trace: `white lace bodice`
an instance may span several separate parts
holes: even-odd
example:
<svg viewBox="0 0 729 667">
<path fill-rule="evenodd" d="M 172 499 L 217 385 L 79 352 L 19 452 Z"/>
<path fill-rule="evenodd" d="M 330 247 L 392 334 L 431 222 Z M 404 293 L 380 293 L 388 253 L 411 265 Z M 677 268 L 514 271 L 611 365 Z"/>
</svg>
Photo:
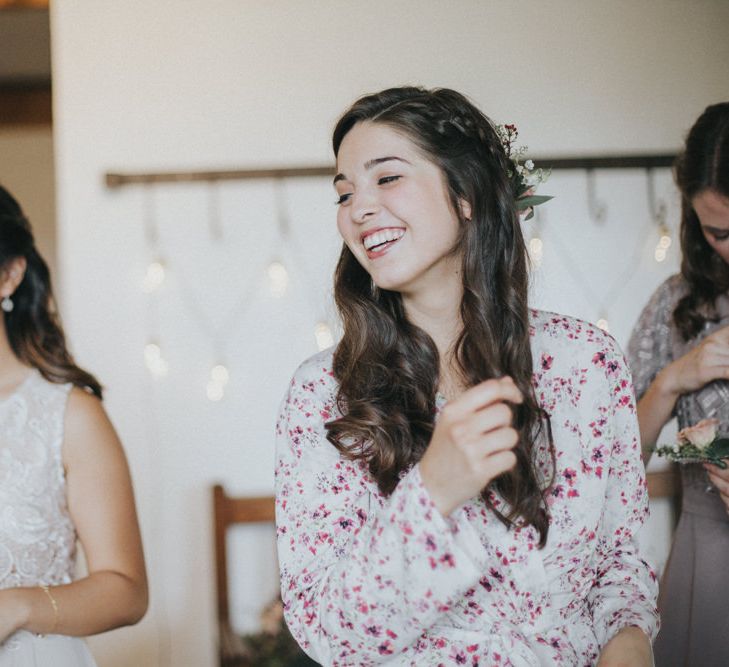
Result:
<svg viewBox="0 0 729 667">
<path fill-rule="evenodd" d="M 37 371 L 33 371 L 11 396 L 0 403 L 0 589 L 41 584 L 56 585 L 71 582 L 75 568 L 76 532 L 67 507 L 65 478 L 61 454 L 66 404 L 71 386 L 49 383 Z"/>
</svg>

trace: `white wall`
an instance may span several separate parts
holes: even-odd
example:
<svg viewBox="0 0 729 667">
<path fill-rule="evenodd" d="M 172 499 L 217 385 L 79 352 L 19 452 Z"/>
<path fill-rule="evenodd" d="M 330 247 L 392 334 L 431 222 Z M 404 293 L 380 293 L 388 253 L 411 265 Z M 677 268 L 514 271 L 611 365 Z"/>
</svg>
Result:
<svg viewBox="0 0 729 667">
<path fill-rule="evenodd" d="M 215 642 L 208 484 L 220 479 L 235 493 L 269 492 L 272 484 L 272 428 L 279 399 L 295 364 L 316 349 L 311 333 L 315 322 L 328 312 L 326 287 L 336 249 L 332 190 L 325 181 L 286 185 L 292 242 L 284 245 L 276 235 L 274 192 L 270 184 L 226 184 L 213 193 L 204 186 L 164 186 L 146 194 L 139 187 L 110 191 L 103 186 L 103 172 L 320 163 L 330 161 L 329 134 L 337 116 L 358 94 L 401 83 L 450 86 L 471 95 L 495 120 L 516 122 L 534 154 L 657 151 L 673 151 L 703 106 L 728 95 L 729 5 L 721 0 L 585 2 L 581 0 L 426 3 L 413 0 L 240 2 L 70 0 L 53 4 L 52 21 L 60 265 L 67 328 L 78 357 L 108 385 L 108 408 L 126 444 L 135 479 L 152 584 L 152 609 L 141 626 L 100 637 L 91 643 L 101 665 L 212 666 Z M 536 302 L 593 319 L 599 314 L 548 248 L 559 241 L 599 292 L 628 253 L 602 253 L 615 238 L 645 244 L 640 279 L 619 295 L 609 318 L 622 343 L 646 295 L 675 264 L 675 255 L 662 265 L 650 264 L 650 237 L 635 235 L 651 221 L 646 219 L 642 181 L 614 174 L 599 187 L 612 203 L 605 228 L 586 222 L 582 176 L 558 177 L 544 189 L 577 203 L 555 205 L 541 222 L 545 246 L 544 267 L 535 279 Z M 251 604 L 237 596 L 240 623 L 251 622 L 251 608 L 274 590 L 259 557 L 248 563 L 238 556 L 235 586 L 252 585 Z M 203 392 L 217 337 L 232 374 L 227 397 L 221 403 L 209 403 Z M 278 301 L 269 295 L 261 275 L 272 258 L 282 256 L 292 278 L 290 294 Z M 152 299 L 139 289 L 145 267 L 158 251 L 168 260 L 170 280 Z M 159 338 L 171 368 L 166 378 L 153 382 L 143 365 L 143 345 L 152 336 Z M 144 214 L 152 200 L 159 234 L 156 251 L 145 238 Z M 208 229 L 211 196 L 221 212 L 223 239 L 215 240 Z M 670 192 L 670 179 L 663 175 L 662 194 Z"/>
</svg>

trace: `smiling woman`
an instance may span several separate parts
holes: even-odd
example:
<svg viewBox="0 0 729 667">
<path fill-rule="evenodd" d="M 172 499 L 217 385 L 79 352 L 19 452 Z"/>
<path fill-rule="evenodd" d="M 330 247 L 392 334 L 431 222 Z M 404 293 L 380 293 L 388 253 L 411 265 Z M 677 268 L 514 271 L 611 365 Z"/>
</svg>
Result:
<svg viewBox="0 0 729 667">
<path fill-rule="evenodd" d="M 527 309 L 527 259 L 507 152 L 492 122 L 457 91 L 407 87 L 386 90 L 360 99 L 339 120 L 332 139 L 337 162 L 338 228 L 344 242 L 334 278 L 336 302 L 345 328 L 339 345 L 304 362 L 294 374 L 277 426 L 277 516 L 282 593 L 288 625 L 306 652 L 324 665 L 535 665 L 650 664 L 650 639 L 657 629 L 653 572 L 640 557 L 635 537 L 648 510 L 630 379 L 620 351 L 610 336 L 582 321 Z"/>
<path fill-rule="evenodd" d="M 458 216 L 451 206 L 447 194 L 447 187 L 440 169 L 423 155 L 409 139 L 383 123 L 362 122 L 355 127 L 342 139 L 337 166 L 340 171 L 334 182 L 339 195 L 338 229 L 349 250 L 381 289 L 399 291 L 405 300 L 417 300 L 417 294 L 436 285 L 453 283 L 449 278 L 458 272 L 459 262 L 454 252 L 459 230 Z"/>
</svg>

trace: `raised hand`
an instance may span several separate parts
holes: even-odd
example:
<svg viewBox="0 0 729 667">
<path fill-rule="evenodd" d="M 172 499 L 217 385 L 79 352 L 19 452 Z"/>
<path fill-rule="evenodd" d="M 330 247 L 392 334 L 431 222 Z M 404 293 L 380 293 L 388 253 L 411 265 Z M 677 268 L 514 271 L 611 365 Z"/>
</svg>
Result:
<svg viewBox="0 0 729 667">
<path fill-rule="evenodd" d="M 729 379 L 729 326 L 715 331 L 689 352 L 665 368 L 662 372 L 665 388 L 678 395 L 698 390 L 709 382 L 720 379 Z"/>
<path fill-rule="evenodd" d="M 424 484 L 439 511 L 446 516 L 463 503 L 476 495 L 492 480 L 515 465 L 517 457 L 512 450 L 518 441 L 518 433 L 512 426 L 512 408 L 508 405 L 521 403 L 523 399 L 520 391 L 510 377 L 489 380 L 469 389 L 444 407 L 436 424 L 431 441 L 419 465 Z"/>
</svg>

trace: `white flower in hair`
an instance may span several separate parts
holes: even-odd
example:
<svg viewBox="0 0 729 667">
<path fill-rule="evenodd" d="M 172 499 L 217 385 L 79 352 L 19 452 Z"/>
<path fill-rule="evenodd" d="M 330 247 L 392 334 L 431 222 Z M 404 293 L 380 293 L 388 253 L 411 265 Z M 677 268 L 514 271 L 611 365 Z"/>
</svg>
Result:
<svg viewBox="0 0 729 667">
<path fill-rule="evenodd" d="M 522 219 L 528 220 L 533 217 L 535 207 L 551 199 L 551 196 L 533 194 L 539 184 L 545 182 L 551 173 L 549 169 L 536 169 L 533 160 L 527 159 L 522 166 L 520 162 L 526 153 L 528 147 L 515 145 L 518 131 L 514 124 L 496 125 L 496 129 L 505 151 L 513 166 L 513 171 L 508 174 L 511 180 L 519 213 L 528 210 L 528 214 Z"/>
</svg>

